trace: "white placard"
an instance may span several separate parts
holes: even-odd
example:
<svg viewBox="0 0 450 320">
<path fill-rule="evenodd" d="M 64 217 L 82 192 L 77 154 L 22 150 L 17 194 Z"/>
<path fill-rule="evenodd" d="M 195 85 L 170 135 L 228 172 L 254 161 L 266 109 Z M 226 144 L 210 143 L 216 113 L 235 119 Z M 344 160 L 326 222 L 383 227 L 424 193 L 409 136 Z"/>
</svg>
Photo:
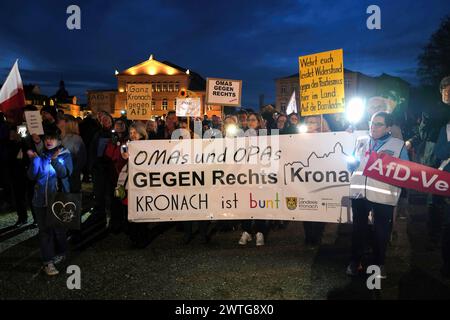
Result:
<svg viewBox="0 0 450 320">
<path fill-rule="evenodd" d="M 447 141 L 450 141 L 450 124 L 447 124 L 446 128 L 447 136 Z"/>
<path fill-rule="evenodd" d="M 346 132 L 247 137 L 219 139 L 189 139 L 166 141 L 155 140 L 149 141 L 134 141 L 129 144 L 128 211 L 129 220 L 139 222 L 164 221 L 261 219 L 336 222 L 351 222 L 351 213 L 349 195 L 350 174 L 347 170 L 346 156 L 351 154 L 357 137 L 368 132 L 359 131 L 352 134 Z"/>
<path fill-rule="evenodd" d="M 179 117 L 200 117 L 201 115 L 201 103 L 200 98 L 176 98 L 176 115 Z"/>
<path fill-rule="evenodd" d="M 43 135 L 44 133 L 41 115 L 39 111 L 25 111 L 25 116 L 28 129 L 30 135 L 35 134 L 39 135 Z"/>
<path fill-rule="evenodd" d="M 241 102 L 242 80 L 219 79 L 217 78 L 207 78 L 207 86 L 206 90 L 207 94 L 207 104 L 226 106 L 233 106 L 237 107 L 241 106 Z"/>
</svg>

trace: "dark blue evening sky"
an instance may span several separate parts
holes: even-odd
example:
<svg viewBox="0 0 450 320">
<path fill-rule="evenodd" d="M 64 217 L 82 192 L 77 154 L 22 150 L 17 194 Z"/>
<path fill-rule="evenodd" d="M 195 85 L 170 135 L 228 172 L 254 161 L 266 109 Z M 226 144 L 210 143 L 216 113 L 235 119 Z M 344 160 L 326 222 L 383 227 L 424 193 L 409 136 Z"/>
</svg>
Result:
<svg viewBox="0 0 450 320">
<path fill-rule="evenodd" d="M 39 83 L 44 94 L 53 95 L 62 76 L 70 94 L 75 94 L 85 103 L 85 90 L 116 88 L 114 69 L 122 70 L 145 60 L 152 54 L 159 60 L 167 60 L 200 73 L 204 77 L 221 77 L 243 80 L 243 106 L 258 106 L 258 94 L 265 94 L 265 102 L 270 103 L 275 101 L 275 79 L 298 72 L 298 56 L 340 48 L 344 48 L 344 64 L 346 68 L 372 75 L 384 73 L 399 76 L 413 84 L 418 84 L 416 73 L 418 55 L 446 14 L 450 14 L 449 0 L 385 1 L 245 1 L 149 1 L 139 0 L 117 1 L 73 1 L 2 1 L 0 5 L 0 84 L 4 80 L 15 59 L 19 57 L 19 65 L 24 83 Z M 367 30 L 366 25 L 366 9 L 371 3 L 381 7 L 382 30 Z M 66 28 L 66 7 L 75 3 L 81 7 L 81 30 L 71 31 Z"/>
</svg>

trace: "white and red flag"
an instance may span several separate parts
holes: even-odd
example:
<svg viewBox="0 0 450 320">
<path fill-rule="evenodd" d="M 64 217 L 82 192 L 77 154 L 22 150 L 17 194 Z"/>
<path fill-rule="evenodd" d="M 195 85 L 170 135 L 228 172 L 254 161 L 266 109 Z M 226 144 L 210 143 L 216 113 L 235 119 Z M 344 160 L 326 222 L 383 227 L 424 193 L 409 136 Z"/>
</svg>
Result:
<svg viewBox="0 0 450 320">
<path fill-rule="evenodd" d="M 18 66 L 18 62 L 17 59 L 0 91 L 0 110 L 6 114 L 6 113 L 20 109 L 22 109 L 25 105 L 25 98 L 23 85 Z"/>
</svg>

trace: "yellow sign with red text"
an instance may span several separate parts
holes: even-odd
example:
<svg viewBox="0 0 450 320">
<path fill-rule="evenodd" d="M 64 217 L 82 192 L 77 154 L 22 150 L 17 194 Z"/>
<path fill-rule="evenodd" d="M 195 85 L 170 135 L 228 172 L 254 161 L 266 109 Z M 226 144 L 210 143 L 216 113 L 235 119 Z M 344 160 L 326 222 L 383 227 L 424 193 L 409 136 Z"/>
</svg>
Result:
<svg viewBox="0 0 450 320">
<path fill-rule="evenodd" d="M 302 116 L 328 114 L 344 112 L 345 108 L 343 49 L 338 49 L 299 57 L 300 110 Z"/>
</svg>

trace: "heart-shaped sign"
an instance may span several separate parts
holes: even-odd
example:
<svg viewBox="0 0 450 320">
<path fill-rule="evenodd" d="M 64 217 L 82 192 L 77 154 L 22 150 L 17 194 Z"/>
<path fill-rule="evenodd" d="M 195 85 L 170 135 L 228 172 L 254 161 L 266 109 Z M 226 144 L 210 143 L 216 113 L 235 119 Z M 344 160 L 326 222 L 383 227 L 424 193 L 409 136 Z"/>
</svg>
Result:
<svg viewBox="0 0 450 320">
<path fill-rule="evenodd" d="M 70 202 L 64 203 L 60 201 L 56 201 L 52 206 L 52 212 L 55 217 L 60 221 L 64 223 L 70 223 L 74 219 L 76 211 L 77 208 L 75 203 L 74 202 Z"/>
</svg>

